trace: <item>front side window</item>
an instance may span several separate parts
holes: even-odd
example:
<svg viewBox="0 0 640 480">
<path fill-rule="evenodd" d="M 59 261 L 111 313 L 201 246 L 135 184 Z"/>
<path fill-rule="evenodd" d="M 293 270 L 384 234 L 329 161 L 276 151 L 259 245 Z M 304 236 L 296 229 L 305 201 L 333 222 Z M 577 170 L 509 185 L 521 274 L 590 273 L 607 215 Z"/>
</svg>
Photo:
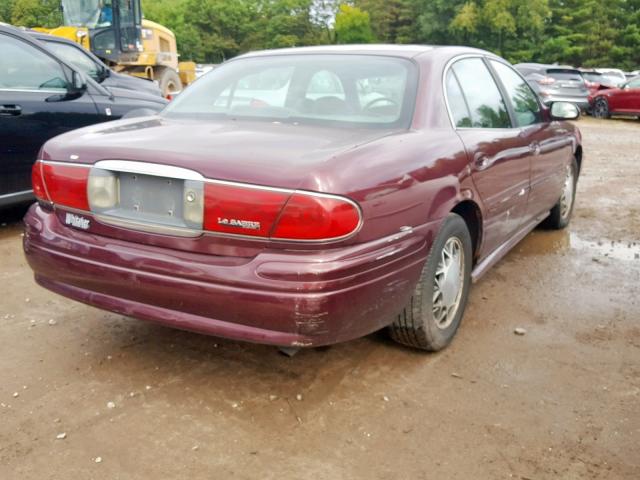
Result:
<svg viewBox="0 0 640 480">
<path fill-rule="evenodd" d="M 497 85 L 483 60 L 479 58 L 467 58 L 458 61 L 451 67 L 459 83 L 471 116 L 471 128 L 511 128 L 511 122 L 503 99 Z"/>
<path fill-rule="evenodd" d="M 99 79 L 99 67 L 91 58 L 75 46 L 53 41 L 46 41 L 46 46 L 55 54 L 87 75 L 95 79 Z"/>
<path fill-rule="evenodd" d="M 67 83 L 62 66 L 52 58 L 28 43 L 7 35 L 0 35 L 0 83 L 0 89 L 66 91 Z"/>
<path fill-rule="evenodd" d="M 526 82 L 510 67 L 498 61 L 491 60 L 491 64 L 503 85 L 510 99 L 515 114 L 517 126 L 525 126 L 534 124 L 541 121 L 541 115 L 540 106 L 537 100 L 536 96 Z"/>
<path fill-rule="evenodd" d="M 210 72 L 173 101 L 165 111 L 165 115 L 182 117 L 205 116 L 220 119 L 258 119 L 354 127 L 409 127 L 415 101 L 418 68 L 409 60 L 371 55 L 315 54 L 311 55 L 283 55 L 245 58 L 231 61 Z"/>
</svg>

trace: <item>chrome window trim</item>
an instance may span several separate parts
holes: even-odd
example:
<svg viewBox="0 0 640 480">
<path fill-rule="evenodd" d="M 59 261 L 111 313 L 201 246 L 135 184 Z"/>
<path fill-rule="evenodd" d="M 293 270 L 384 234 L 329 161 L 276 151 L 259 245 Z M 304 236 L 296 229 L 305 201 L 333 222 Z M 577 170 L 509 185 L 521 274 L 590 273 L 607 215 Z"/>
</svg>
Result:
<svg viewBox="0 0 640 480">
<path fill-rule="evenodd" d="M 53 94 L 66 93 L 67 89 L 62 88 L 54 90 L 55 89 L 37 89 L 15 88 L 0 87 L 0 91 L 12 92 L 29 93 L 51 93 Z"/>
<path fill-rule="evenodd" d="M 97 168 L 114 171 L 144 175 L 150 175 L 188 180 L 194 180 L 208 183 L 260 190 L 279 192 L 291 195 L 296 194 L 316 197 L 336 199 L 351 204 L 356 210 L 358 214 L 358 223 L 352 232 L 342 236 L 322 239 L 290 239 L 272 236 L 262 237 L 248 235 L 166 226 L 157 226 L 152 232 L 191 237 L 206 235 L 247 239 L 257 241 L 274 241 L 290 243 L 334 243 L 355 236 L 361 229 L 364 222 L 362 209 L 357 202 L 345 196 L 299 189 L 291 189 L 258 185 L 246 183 L 206 178 L 196 171 L 180 167 L 154 163 L 119 160 L 102 160 L 92 164 L 43 160 L 37 160 L 45 164 L 89 168 Z M 77 210 L 61 205 L 60 208 L 82 214 L 90 214 L 98 221 L 108 224 L 113 224 L 127 228 L 133 228 L 137 231 L 149 231 L 149 225 L 156 227 L 155 225 L 142 222 L 110 220 L 115 217 L 108 217 L 89 211 Z M 132 227 L 123 225 L 126 223 Z M 177 229 L 181 233 L 176 233 Z"/>
</svg>

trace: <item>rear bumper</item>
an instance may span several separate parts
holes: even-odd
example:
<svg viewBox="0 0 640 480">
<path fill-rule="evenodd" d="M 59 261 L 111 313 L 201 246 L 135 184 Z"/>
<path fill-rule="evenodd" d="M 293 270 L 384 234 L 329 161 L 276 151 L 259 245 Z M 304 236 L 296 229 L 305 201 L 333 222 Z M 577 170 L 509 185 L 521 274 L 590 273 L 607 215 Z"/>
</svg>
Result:
<svg viewBox="0 0 640 480">
<path fill-rule="evenodd" d="M 266 251 L 242 262 L 229 258 L 150 246 L 101 236 L 64 226 L 55 213 L 46 211 L 35 203 L 25 217 L 24 252 L 39 284 L 62 295 L 100 308 L 177 328 L 234 339 L 285 346 L 314 346 L 330 344 L 363 336 L 389 324 L 408 300 L 417 281 L 439 223 L 434 222 L 369 243 L 320 251 Z"/>
</svg>

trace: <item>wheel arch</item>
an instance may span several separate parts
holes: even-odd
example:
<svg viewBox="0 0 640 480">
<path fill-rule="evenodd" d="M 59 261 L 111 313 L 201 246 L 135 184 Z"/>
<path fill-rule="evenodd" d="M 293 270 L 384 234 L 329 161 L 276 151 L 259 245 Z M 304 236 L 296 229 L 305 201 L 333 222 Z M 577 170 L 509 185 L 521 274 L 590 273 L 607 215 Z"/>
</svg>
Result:
<svg viewBox="0 0 640 480">
<path fill-rule="evenodd" d="M 480 247 L 482 239 L 483 230 L 482 225 L 482 214 L 479 205 L 472 200 L 467 199 L 458 203 L 451 209 L 451 213 L 454 213 L 462 217 L 466 224 L 469 230 L 472 241 L 473 255 L 473 260 L 475 264 L 479 255 Z"/>
<path fill-rule="evenodd" d="M 582 160 L 583 156 L 583 150 L 581 145 L 577 145 L 574 155 L 577 163 L 577 166 L 578 170 L 577 175 L 579 175 L 581 171 Z"/>
</svg>

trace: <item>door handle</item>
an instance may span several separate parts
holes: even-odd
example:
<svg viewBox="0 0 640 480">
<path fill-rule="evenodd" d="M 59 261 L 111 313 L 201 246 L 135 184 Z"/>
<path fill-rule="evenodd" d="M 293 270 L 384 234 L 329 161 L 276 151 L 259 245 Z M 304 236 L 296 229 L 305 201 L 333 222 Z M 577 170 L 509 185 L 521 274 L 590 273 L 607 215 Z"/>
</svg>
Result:
<svg viewBox="0 0 640 480">
<path fill-rule="evenodd" d="M 17 105 L 1 105 L 0 108 L 0 115 L 5 116 L 16 116 L 21 115 L 22 111 L 21 106 Z"/>
<path fill-rule="evenodd" d="M 487 168 L 490 164 L 490 162 L 489 158 L 486 154 L 482 153 L 476 153 L 474 157 L 474 161 L 475 165 L 478 170 L 483 170 Z"/>
<path fill-rule="evenodd" d="M 530 152 L 534 155 L 539 155 L 541 150 L 540 144 L 537 142 L 532 142 L 529 146 Z"/>
</svg>

